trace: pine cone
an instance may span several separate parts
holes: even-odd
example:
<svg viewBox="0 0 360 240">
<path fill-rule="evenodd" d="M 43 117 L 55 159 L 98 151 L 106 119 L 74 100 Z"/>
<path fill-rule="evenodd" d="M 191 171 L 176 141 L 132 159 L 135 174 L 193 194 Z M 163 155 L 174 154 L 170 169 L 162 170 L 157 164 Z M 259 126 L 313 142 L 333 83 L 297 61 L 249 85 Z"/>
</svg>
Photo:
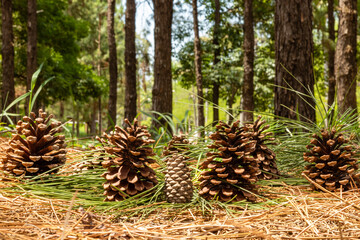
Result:
<svg viewBox="0 0 360 240">
<path fill-rule="evenodd" d="M 314 134 L 312 139 L 307 147 L 310 151 L 304 153 L 304 160 L 311 163 L 305 167 L 305 171 L 303 173 L 320 185 L 330 191 L 341 188 L 345 191 L 354 187 L 354 182 L 359 181 L 360 173 L 355 173 L 358 168 L 357 160 L 352 157 L 355 153 L 351 151 L 353 147 L 349 145 L 343 146 L 349 141 L 341 134 L 334 129 L 330 131 L 322 130 L 320 135 Z M 316 186 L 311 186 L 315 189 L 316 189 Z"/>
<path fill-rule="evenodd" d="M 189 141 L 184 134 L 179 136 L 174 135 L 165 148 L 164 146 L 163 155 L 163 156 L 167 156 L 176 153 L 181 153 L 185 152 L 189 150 L 189 147 L 186 145 L 189 145 Z"/>
<path fill-rule="evenodd" d="M 61 123 L 57 121 L 49 122 L 53 117 L 52 113 L 48 116 L 40 108 L 38 118 L 35 113 L 31 112 L 30 117 L 26 116 L 23 117 L 23 121 L 18 121 L 16 128 L 17 133 L 13 134 L 13 135 L 6 150 L 5 157 L 3 157 L 0 169 L 15 175 L 34 176 L 48 171 L 64 164 L 66 160 L 65 139 L 65 135 L 57 135 L 57 133 L 62 132 Z"/>
<path fill-rule="evenodd" d="M 216 127 L 217 128 L 216 132 L 210 135 L 210 139 L 214 140 L 214 144 L 207 146 L 211 149 L 215 149 L 215 152 L 209 152 L 207 155 L 207 160 L 201 164 L 201 169 L 209 169 L 201 173 L 200 182 L 201 191 L 198 193 L 206 199 L 213 199 L 216 195 L 223 201 L 228 201 L 234 198 L 235 200 L 239 201 L 245 199 L 253 201 L 257 198 L 250 192 L 255 192 L 255 186 L 252 184 L 257 181 L 257 176 L 261 173 L 256 159 L 250 154 L 255 151 L 256 141 L 250 141 L 250 139 L 244 135 L 245 133 L 243 127 L 239 127 L 239 121 L 234 122 L 231 126 L 221 121 Z"/>
<path fill-rule="evenodd" d="M 267 179 L 265 180 L 273 179 L 277 179 L 280 174 L 277 168 L 276 161 L 276 156 L 274 152 L 265 145 L 266 140 L 271 142 L 266 144 L 270 144 L 276 139 L 269 137 L 273 133 L 269 132 L 265 133 L 262 132 L 269 128 L 269 124 L 264 126 L 265 120 L 261 121 L 261 116 L 259 116 L 257 120 L 252 124 L 246 124 L 245 129 L 248 132 L 244 134 L 256 143 L 256 145 L 253 153 L 252 151 L 252 156 L 258 160 L 260 170 L 263 171 L 258 176 L 259 179 Z"/>
<path fill-rule="evenodd" d="M 190 171 L 186 164 L 186 157 L 179 154 L 175 154 L 167 160 L 167 169 L 165 172 L 165 190 L 164 190 L 166 197 L 167 201 L 171 203 L 186 203 L 191 201 L 193 194 L 193 185 L 191 180 Z"/>
<path fill-rule="evenodd" d="M 119 201 L 124 199 L 129 196 L 133 196 L 137 194 L 152 188 L 158 183 L 154 170 L 146 164 L 155 163 L 154 159 L 148 158 L 155 155 L 151 147 L 145 146 L 156 142 L 150 138 L 151 134 L 147 131 L 145 126 L 139 126 L 137 121 L 135 118 L 133 126 L 126 118 L 125 123 L 129 126 L 125 130 L 118 126 L 115 126 L 115 130 L 110 135 L 105 134 L 106 140 L 98 137 L 97 138 L 104 146 L 105 151 L 112 156 L 111 158 L 102 162 L 102 166 L 108 170 L 102 176 L 107 180 L 103 185 L 105 190 L 104 195 L 106 195 L 106 201 Z"/>
</svg>

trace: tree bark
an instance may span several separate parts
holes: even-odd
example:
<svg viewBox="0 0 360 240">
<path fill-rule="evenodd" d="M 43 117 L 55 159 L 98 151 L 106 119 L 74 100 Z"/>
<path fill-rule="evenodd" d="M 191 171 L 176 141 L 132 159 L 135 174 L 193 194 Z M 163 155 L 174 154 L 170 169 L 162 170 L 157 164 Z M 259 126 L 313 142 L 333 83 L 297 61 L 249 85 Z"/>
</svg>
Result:
<svg viewBox="0 0 360 240">
<path fill-rule="evenodd" d="M 214 3 L 215 3 L 214 22 L 213 44 L 214 48 L 214 56 L 213 65 L 216 66 L 219 62 L 220 53 L 219 38 L 220 32 L 219 34 L 220 28 L 220 22 L 221 18 L 220 11 L 220 0 L 215 0 Z M 213 90 L 212 102 L 213 100 L 213 124 L 214 126 L 218 123 L 219 119 L 219 111 L 218 107 L 219 103 L 219 94 L 220 96 L 219 89 L 219 81 L 218 79 L 214 79 L 213 87 L 212 92 Z"/>
<path fill-rule="evenodd" d="M 102 19 L 103 15 L 104 14 L 100 13 L 98 15 L 99 20 L 98 25 L 98 47 L 99 59 L 97 65 L 97 70 L 98 76 L 101 76 L 101 61 L 102 57 L 101 46 L 101 35 Z M 102 133 L 102 105 L 101 96 L 102 98 L 101 94 L 98 98 L 98 125 L 99 133 L 98 133 L 101 137 Z"/>
<path fill-rule="evenodd" d="M 197 126 L 200 127 L 204 127 L 205 123 L 204 114 L 204 110 L 203 89 L 203 85 L 201 63 L 202 62 L 201 57 L 201 44 L 199 35 L 198 16 L 197 4 L 197 0 L 192 0 L 193 13 L 194 29 L 194 39 L 195 69 L 196 78 L 197 92 L 197 99 L 198 119 Z M 202 130 L 201 135 L 203 135 L 204 134 Z"/>
<path fill-rule="evenodd" d="M 90 134 L 94 136 L 95 134 L 96 136 L 96 126 L 97 110 L 97 99 L 94 98 L 92 101 L 91 106 L 92 104 L 93 109 L 91 113 L 90 128 Z"/>
<path fill-rule="evenodd" d="M 76 137 L 79 138 L 80 134 L 80 121 L 79 114 L 80 110 L 78 104 L 76 107 Z"/>
<path fill-rule="evenodd" d="M 332 44 L 331 43 L 328 49 L 328 59 L 327 63 L 328 67 L 328 104 L 329 108 L 334 102 L 335 98 L 335 86 L 336 86 L 334 66 L 335 53 L 335 49 L 334 49 Z M 335 32 L 334 25 L 335 27 L 334 12 L 334 0 L 328 0 L 328 23 L 329 41 L 330 39 L 333 44 L 335 41 Z"/>
<path fill-rule="evenodd" d="M 308 90 L 314 92 L 314 79 L 312 61 L 312 51 L 313 47 L 312 38 L 312 21 L 311 0 L 290 0 L 284 1 L 280 0 L 276 0 L 275 21 L 275 52 L 276 58 L 275 63 L 276 67 L 275 80 L 275 97 L 274 101 L 275 109 L 275 115 L 292 119 L 297 119 L 299 114 L 300 120 L 314 122 L 315 118 L 314 102 L 312 98 L 298 95 L 295 91 L 309 95 Z M 287 90 L 291 88 L 294 90 Z"/>
<path fill-rule="evenodd" d="M 254 32 L 253 25 L 252 0 L 245 0 L 244 3 L 244 46 L 243 44 L 244 52 L 244 79 L 242 93 L 242 110 L 244 110 L 241 115 L 241 120 L 243 123 L 248 122 L 253 122 L 254 100 L 253 96 L 254 92 L 254 84 L 253 80 L 254 76 Z"/>
<path fill-rule="evenodd" d="M 137 98 L 136 69 L 136 62 L 135 29 L 135 19 L 136 9 L 135 0 L 126 0 L 125 25 L 125 104 L 124 109 L 125 107 L 125 117 L 131 122 L 136 117 L 137 113 L 137 106 L 136 102 Z"/>
<path fill-rule="evenodd" d="M 337 100 L 340 113 L 344 113 L 348 108 L 354 109 L 357 113 L 356 88 L 357 87 L 356 78 L 357 73 L 356 56 L 357 51 L 356 46 L 357 14 L 357 0 L 340 0 L 339 3 L 340 8 L 339 17 L 339 26 L 335 57 L 335 71 L 337 90 Z"/>
<path fill-rule="evenodd" d="M 108 126 L 108 130 L 112 129 L 116 124 L 116 114 L 117 92 L 117 63 L 116 46 L 114 26 L 114 19 L 116 0 L 108 0 L 107 23 L 108 38 L 109 52 L 109 73 L 110 77 L 109 90 L 108 113 L 109 113 Z"/>
<path fill-rule="evenodd" d="M 61 100 L 59 104 L 60 104 L 59 115 L 59 120 L 63 121 L 64 119 L 64 114 L 65 110 L 64 101 Z"/>
<path fill-rule="evenodd" d="M 12 6 L 12 1 L 6 0 L 1 0 L 2 20 L 2 47 L 1 51 L 2 57 L 2 98 L 1 107 L 5 109 L 9 104 L 15 100 L 14 74 L 14 48 L 13 43 L 14 39 L 13 32 Z M 9 113 L 16 113 L 16 108 L 15 106 L 10 109 Z M 5 117 L 1 121 L 9 123 Z M 16 118 L 12 118 L 13 122 Z"/>
<path fill-rule="evenodd" d="M 153 0 L 154 8 L 155 30 L 154 28 L 155 48 L 154 73 L 154 83 L 152 91 L 152 110 L 163 114 L 172 115 L 172 83 L 171 60 L 171 30 L 172 22 L 173 4 L 173 0 Z M 167 125 L 165 119 L 161 119 L 160 121 L 163 125 Z M 161 126 L 153 120 L 153 124 L 156 128 Z M 154 117 L 158 117 L 156 113 Z"/>
<path fill-rule="evenodd" d="M 31 82 L 33 73 L 36 71 L 37 65 L 37 1 L 35 0 L 28 0 L 27 3 L 27 11 L 28 15 L 27 22 L 27 35 L 28 33 L 27 40 L 28 40 L 27 45 L 27 90 L 28 92 L 31 88 Z M 28 111 L 28 104 L 26 104 L 25 109 L 27 113 Z M 38 112 L 34 108 L 33 111 Z"/>
</svg>

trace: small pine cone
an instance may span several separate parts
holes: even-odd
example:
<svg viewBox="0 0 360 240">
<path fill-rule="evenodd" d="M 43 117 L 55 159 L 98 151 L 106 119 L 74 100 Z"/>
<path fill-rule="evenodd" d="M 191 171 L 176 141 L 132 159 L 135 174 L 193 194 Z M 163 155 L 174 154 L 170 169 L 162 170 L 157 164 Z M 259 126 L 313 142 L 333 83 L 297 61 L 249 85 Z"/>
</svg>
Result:
<svg viewBox="0 0 360 240">
<path fill-rule="evenodd" d="M 189 149 L 188 144 L 189 146 L 189 141 L 184 134 L 179 136 L 174 135 L 165 148 L 164 146 L 163 155 L 164 156 L 168 156 L 175 153 L 180 153 L 188 151 Z"/>
<path fill-rule="evenodd" d="M 245 128 L 246 132 L 246 136 L 251 140 L 255 141 L 256 145 L 254 150 L 251 155 L 258 160 L 259 166 L 261 172 L 258 176 L 259 179 L 266 179 L 266 180 L 279 178 L 278 176 L 280 175 L 276 164 L 276 155 L 272 150 L 268 148 L 266 144 L 274 144 L 270 141 L 274 141 L 275 139 L 270 137 L 273 133 L 269 132 L 264 133 L 265 130 L 269 128 L 269 124 L 264 126 L 265 120 L 261 121 L 261 116 L 259 116 L 257 120 L 252 124 L 246 124 Z"/>
<path fill-rule="evenodd" d="M 217 196 L 223 201 L 228 201 L 232 199 L 239 201 L 245 199 L 252 201 L 256 201 L 256 197 L 251 192 L 255 192 L 255 187 L 253 183 L 257 181 L 257 176 L 261 173 L 256 159 L 250 154 L 255 150 L 256 143 L 245 136 L 244 128 L 239 126 L 239 121 L 234 122 L 231 126 L 221 121 L 216 127 L 217 131 L 209 136 L 215 142 L 211 145 L 207 147 L 216 151 L 207 153 L 207 160 L 201 164 L 201 169 L 208 169 L 201 173 L 200 182 L 200 195 L 207 199 L 212 199 Z"/>
<path fill-rule="evenodd" d="M 16 132 L 12 137 L 6 150 L 5 156 L 2 159 L 2 163 L 0 166 L 0 170 L 16 175 L 34 176 L 58 167 L 64 164 L 66 160 L 66 151 L 65 136 L 56 134 L 62 131 L 61 123 L 57 121 L 49 121 L 53 118 L 53 114 L 48 115 L 40 109 L 37 117 L 35 113 L 31 112 L 30 117 L 24 116 L 22 121 L 18 121 L 16 128 Z"/>
<path fill-rule="evenodd" d="M 356 182 L 358 182 L 360 177 L 360 173 L 356 173 L 358 167 L 357 160 L 353 158 L 354 153 L 352 150 L 352 145 L 343 146 L 349 141 L 341 134 L 334 129 L 330 131 L 322 130 L 320 135 L 314 134 L 309 146 L 307 145 L 308 152 L 305 152 L 303 156 L 305 161 L 309 162 L 310 164 L 306 166 L 303 172 L 306 175 L 315 182 L 330 191 L 342 188 L 344 191 L 355 187 Z M 312 185 L 313 189 L 317 189 L 316 186 Z"/>
<path fill-rule="evenodd" d="M 169 203 L 186 203 L 191 201 L 193 194 L 193 185 L 191 180 L 190 171 L 186 164 L 186 157 L 178 154 L 175 154 L 167 159 L 167 169 L 165 172 L 165 188 L 164 193 L 165 191 L 166 198 Z"/>
<path fill-rule="evenodd" d="M 136 118 L 133 125 L 125 118 L 126 125 L 130 126 L 125 129 L 115 125 L 115 130 L 110 135 L 105 134 L 106 139 L 97 138 L 104 146 L 104 151 L 114 157 L 112 157 L 107 160 L 102 161 L 102 166 L 108 170 L 101 176 L 107 180 L 103 185 L 105 190 L 104 194 L 106 197 L 105 201 L 118 201 L 123 200 L 127 197 L 136 195 L 152 188 L 158 183 L 155 172 L 155 171 L 147 165 L 156 161 L 150 157 L 155 155 L 152 148 L 146 145 L 156 142 L 150 138 L 151 134 L 147 131 L 145 126 L 139 126 Z"/>
</svg>

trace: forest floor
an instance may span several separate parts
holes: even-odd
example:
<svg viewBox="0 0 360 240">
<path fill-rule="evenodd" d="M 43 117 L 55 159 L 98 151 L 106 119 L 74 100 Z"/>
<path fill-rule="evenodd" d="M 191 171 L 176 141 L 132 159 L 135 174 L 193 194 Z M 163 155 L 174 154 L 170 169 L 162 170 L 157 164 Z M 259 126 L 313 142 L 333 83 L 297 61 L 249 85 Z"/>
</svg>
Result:
<svg viewBox="0 0 360 240">
<path fill-rule="evenodd" d="M 160 201 L 148 205 L 144 204 L 128 209 L 115 210 L 125 212 L 120 218 L 106 212 L 96 211 L 96 206 L 81 208 L 77 201 L 76 193 L 70 201 L 40 196 L 33 191 L 24 191 L 15 195 L 7 190 L 13 186 L 21 189 L 23 184 L 13 181 L 1 181 L 0 186 L 0 239 L 134 239 L 360 239 L 360 190 L 344 192 L 330 193 L 313 192 L 308 184 L 295 186 L 284 183 L 274 186 L 261 186 L 260 192 L 265 193 L 266 198 L 275 200 L 271 205 L 268 200 L 261 208 L 253 208 L 251 203 L 240 207 L 228 203 L 226 210 L 219 205 L 204 213 L 199 207 L 175 208 L 163 208 Z M 130 212 L 135 209 L 153 208 L 159 206 L 156 210 L 145 216 L 126 216 L 126 212 Z"/>
</svg>

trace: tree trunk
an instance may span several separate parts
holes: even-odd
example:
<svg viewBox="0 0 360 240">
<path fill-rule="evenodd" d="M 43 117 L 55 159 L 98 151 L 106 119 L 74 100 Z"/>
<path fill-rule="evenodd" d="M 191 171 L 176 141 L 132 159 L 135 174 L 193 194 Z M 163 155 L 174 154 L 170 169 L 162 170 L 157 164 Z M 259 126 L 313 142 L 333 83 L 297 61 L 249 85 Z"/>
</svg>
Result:
<svg viewBox="0 0 360 240">
<path fill-rule="evenodd" d="M 309 95 L 308 88 L 312 93 L 314 90 L 314 81 L 312 61 L 312 51 L 313 47 L 312 40 L 312 21 L 311 0 L 291 0 L 285 1 L 277 0 L 275 14 L 275 52 L 276 58 L 275 63 L 276 67 L 275 80 L 275 97 L 274 101 L 275 109 L 275 115 L 292 119 L 297 119 L 298 115 L 301 120 L 315 122 L 315 117 L 314 102 L 312 98 L 298 95 L 295 91 Z M 302 97 L 307 101 L 301 100 Z M 291 88 L 294 90 L 287 90 Z"/>
<path fill-rule="evenodd" d="M 1 4 L 2 14 L 2 52 L 1 50 L 2 58 L 2 72 L 3 70 L 2 77 L 2 98 L 1 107 L 5 109 L 9 104 L 15 100 L 14 74 L 14 49 L 13 42 L 14 38 L 13 33 L 12 7 L 12 1 L 2 0 Z M 16 113 L 16 105 L 10 109 L 9 113 Z M 8 122 L 6 118 L 1 119 L 1 121 Z M 11 119 L 15 122 L 15 117 Z"/>
<path fill-rule="evenodd" d="M 80 132 L 80 125 L 79 110 L 80 112 L 79 106 L 76 106 L 76 137 L 79 138 Z"/>
<path fill-rule="evenodd" d="M 328 104 L 329 108 L 334 102 L 335 98 L 335 87 L 336 85 L 334 68 L 335 50 L 332 44 L 331 43 L 328 49 L 328 59 L 327 63 L 328 67 Z M 335 41 L 335 31 L 334 27 L 335 23 L 334 16 L 334 0 L 328 0 L 328 23 L 329 41 L 330 39 L 333 44 Z"/>
<path fill-rule="evenodd" d="M 98 76 L 101 76 L 101 60 L 102 56 L 101 47 L 101 35 L 102 19 L 102 15 L 104 14 L 99 13 L 98 16 L 99 20 L 98 27 L 98 46 L 99 60 L 97 64 L 97 68 Z M 101 98 L 101 94 L 98 98 L 98 125 L 99 133 L 98 133 L 101 137 L 102 133 L 102 113 Z"/>
<path fill-rule="evenodd" d="M 220 60 L 219 61 L 220 54 L 219 37 L 220 19 L 221 15 L 220 14 L 220 0 L 215 0 L 214 3 L 215 3 L 214 24 L 213 42 L 214 50 L 214 56 L 213 65 L 216 66 Z M 212 92 L 213 90 L 213 100 L 212 98 L 213 104 L 213 124 L 214 126 L 218 123 L 219 119 L 219 111 L 218 107 L 219 103 L 219 81 L 218 79 L 214 79 L 213 87 Z"/>
<path fill-rule="evenodd" d="M 64 103 L 65 102 L 61 100 L 60 102 L 59 117 L 62 122 L 64 119 L 64 114 L 65 110 L 64 107 L 65 109 Z"/>
<path fill-rule="evenodd" d="M 152 93 L 152 110 L 164 114 L 172 115 L 172 83 L 171 60 L 171 30 L 172 22 L 173 4 L 173 0 L 153 0 L 154 8 L 155 30 L 154 36 L 155 40 L 154 83 Z M 153 124 L 156 128 L 161 126 L 153 120 Z M 166 124 L 165 118 L 159 121 L 164 125 Z M 159 117 L 156 114 L 155 117 Z"/>
<path fill-rule="evenodd" d="M 28 0 L 27 5 L 28 16 L 27 21 L 27 35 L 28 33 L 27 40 L 28 40 L 27 45 L 27 90 L 28 92 L 31 88 L 31 82 L 33 73 L 36 71 L 37 65 L 37 1 L 35 0 Z M 27 103 L 25 107 L 26 113 L 29 111 L 28 107 Z M 33 111 L 38 112 L 34 108 Z"/>
<path fill-rule="evenodd" d="M 357 68 L 356 61 L 356 51 L 357 53 L 356 44 L 357 16 L 357 0 L 340 0 L 339 3 L 340 8 L 339 17 L 339 26 L 335 57 L 335 72 L 337 88 L 337 98 L 339 111 L 343 113 L 350 108 L 357 111 L 356 91 L 357 84 L 356 83 Z"/>
<path fill-rule="evenodd" d="M 204 127 L 205 123 L 204 116 L 204 110 L 203 89 L 203 84 L 201 66 L 201 46 L 199 34 L 198 17 L 197 4 L 197 0 L 192 0 L 193 13 L 194 29 L 194 43 L 195 65 L 196 80 L 197 90 L 197 99 L 198 119 L 197 126 L 200 127 Z M 205 134 L 202 130 L 201 135 Z"/>
<path fill-rule="evenodd" d="M 254 32 L 253 25 L 252 0 L 245 0 L 244 5 L 244 46 L 243 44 L 244 50 L 244 79 L 242 93 L 242 110 L 244 110 L 241 115 L 241 120 L 243 123 L 248 122 L 253 122 L 254 100 L 253 96 L 254 92 L 254 84 L 253 80 L 254 76 Z"/>
<path fill-rule="evenodd" d="M 108 35 L 109 55 L 109 76 L 110 74 L 109 90 L 108 113 L 109 113 L 108 126 L 108 130 L 112 129 L 116 124 L 116 119 L 117 87 L 117 64 L 116 45 L 114 27 L 114 19 L 116 0 L 108 0 L 107 24 Z"/>
<path fill-rule="evenodd" d="M 137 113 L 137 109 L 136 102 L 137 98 L 136 77 L 136 64 L 135 29 L 135 19 L 136 9 L 135 0 L 126 0 L 125 25 L 125 107 L 125 117 L 131 122 L 136 117 Z"/>
<path fill-rule="evenodd" d="M 97 99 L 94 98 L 91 105 L 92 105 L 93 109 L 91 113 L 90 128 L 90 134 L 92 135 L 96 135 L 96 126 L 97 110 Z"/>
</svg>

